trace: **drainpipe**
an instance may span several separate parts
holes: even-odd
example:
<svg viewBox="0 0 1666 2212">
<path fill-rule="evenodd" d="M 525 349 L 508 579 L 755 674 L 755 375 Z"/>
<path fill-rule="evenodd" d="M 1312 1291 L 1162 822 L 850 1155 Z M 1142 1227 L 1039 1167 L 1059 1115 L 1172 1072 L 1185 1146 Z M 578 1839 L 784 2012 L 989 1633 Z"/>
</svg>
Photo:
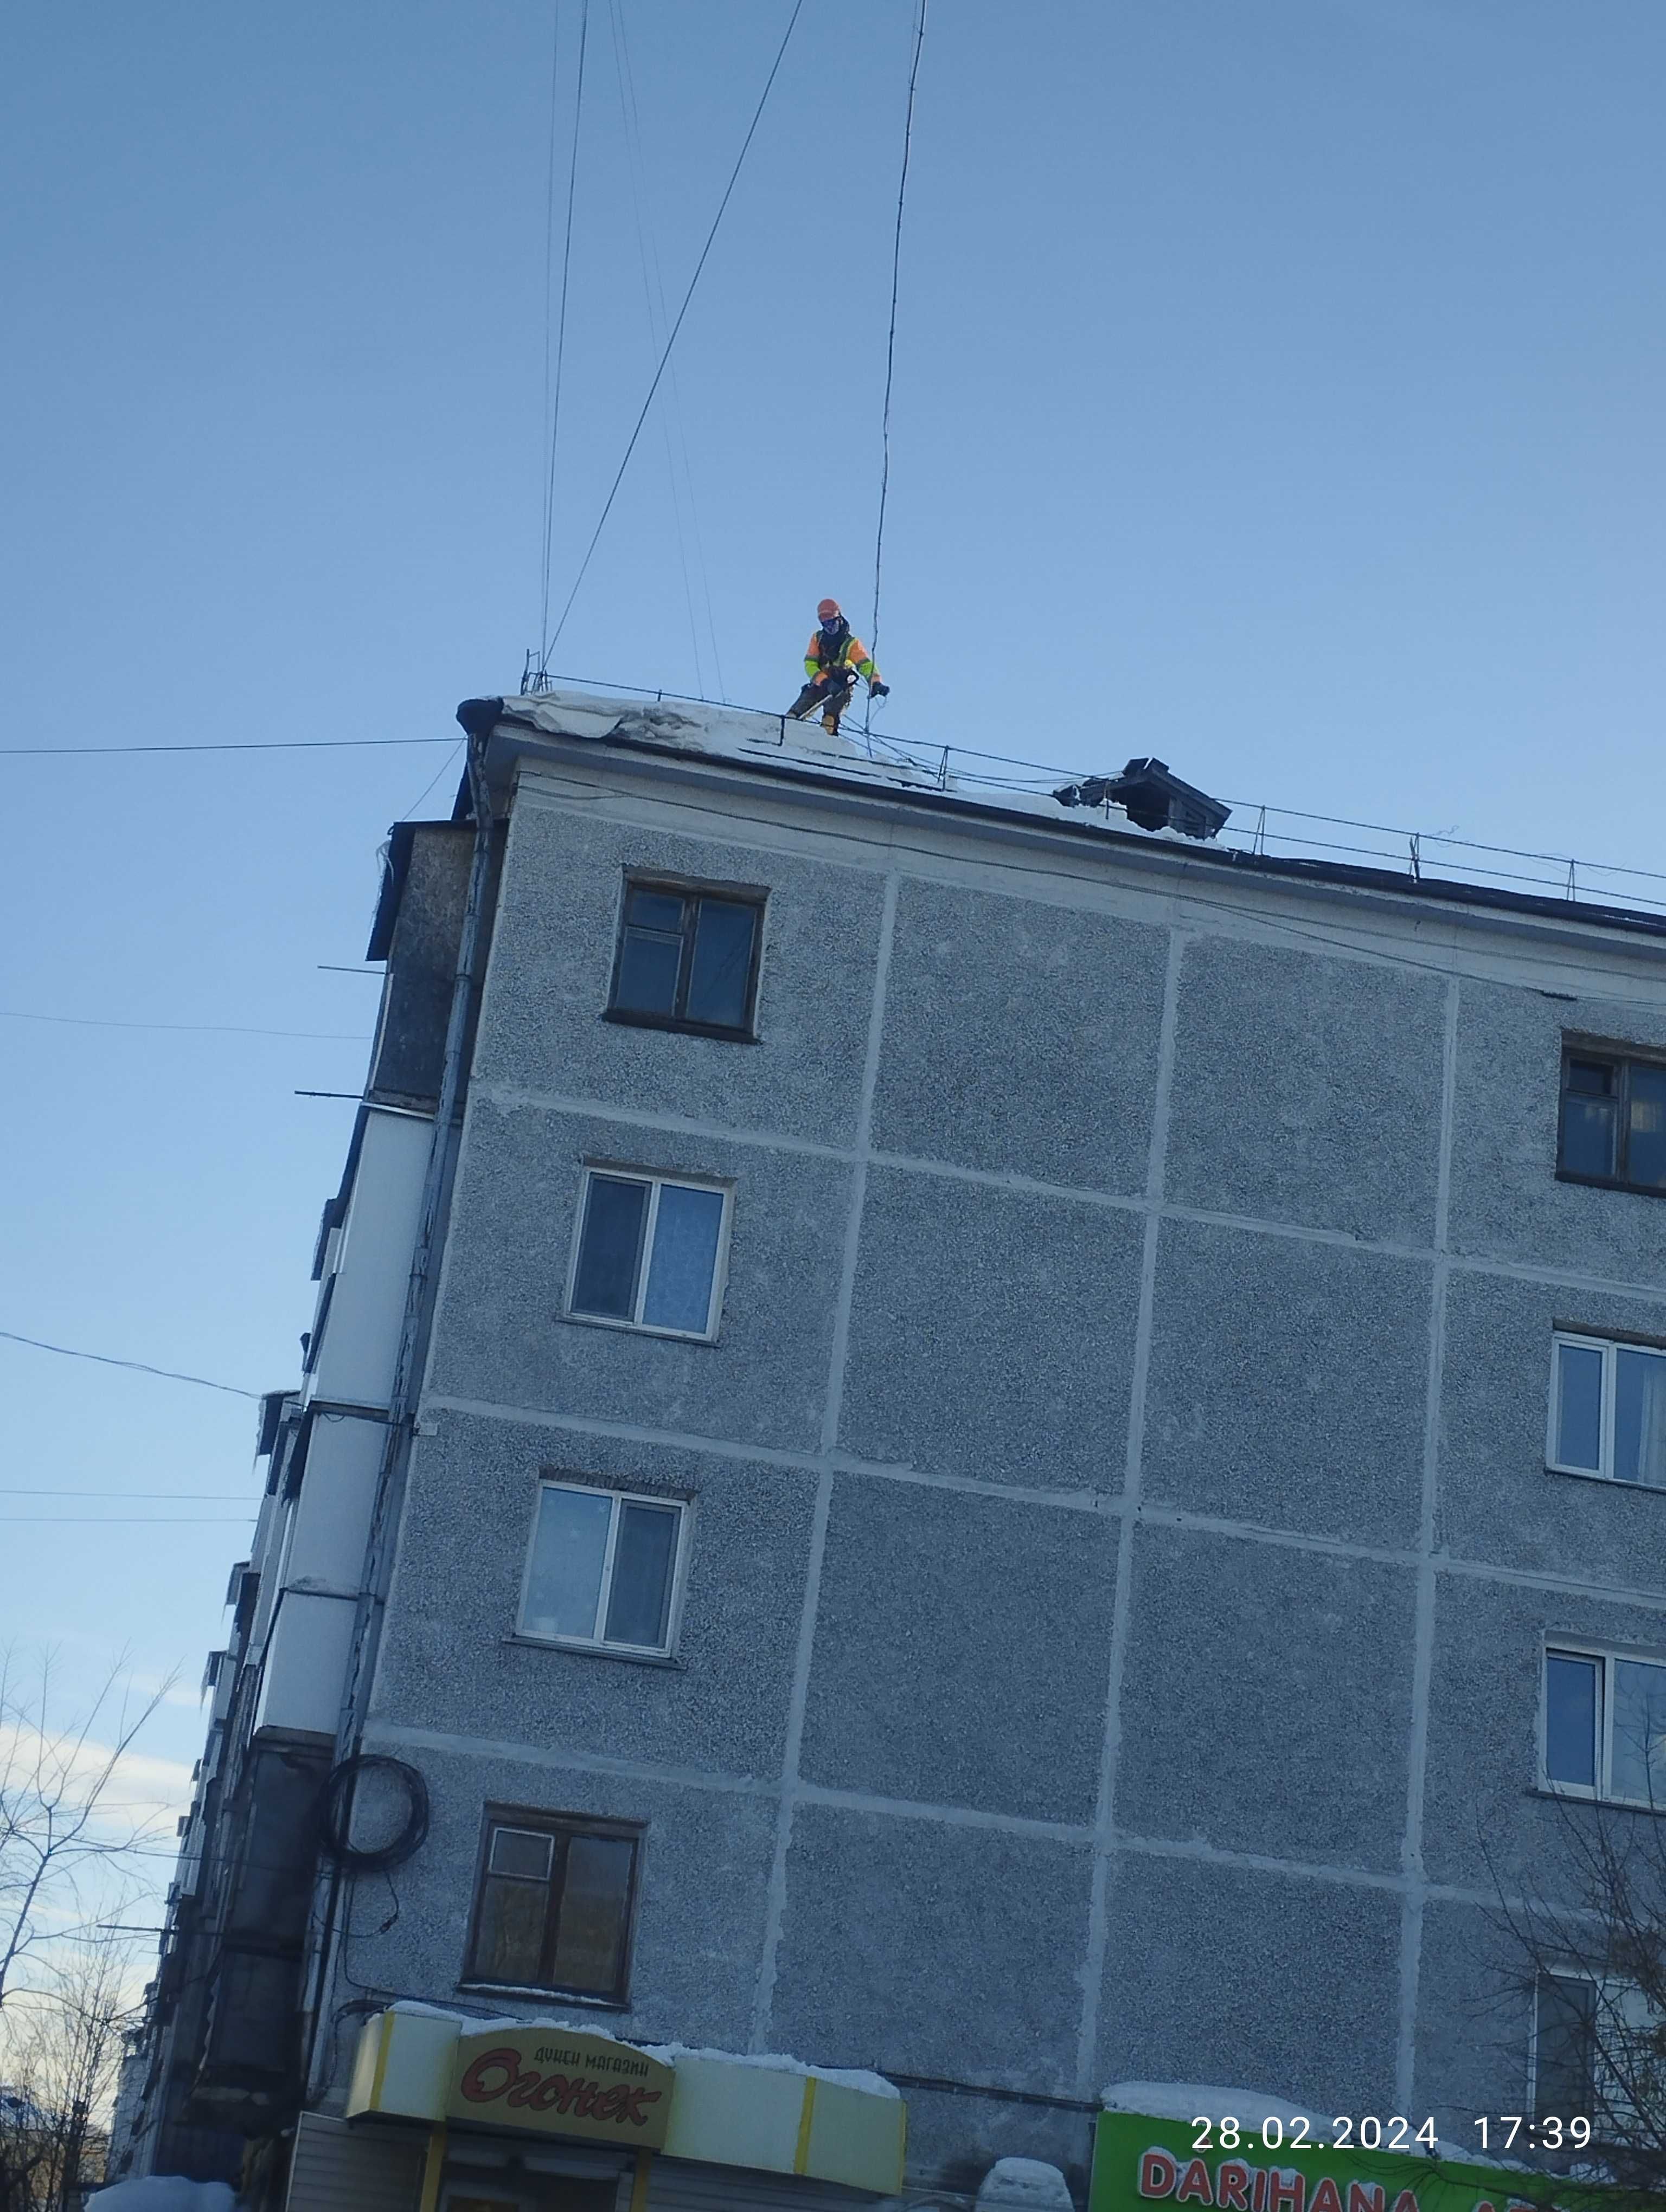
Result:
<svg viewBox="0 0 1666 2212">
<path fill-rule="evenodd" d="M 492 854 L 493 817 L 483 768 L 489 730 L 471 714 L 467 738 L 467 775 L 474 811 L 476 835 L 458 948 L 437 1103 L 389 1407 L 386 1436 L 337 1736 L 336 1760 L 354 1756 L 362 1747 L 391 1580 L 435 1302 L 437 1263 L 443 1244 L 461 1130 L 458 1109 L 465 1074 L 465 1048 L 476 997 Z M 304 2066 L 305 2095 L 313 2093 L 325 2004 L 331 1987 L 342 1934 L 336 1923 L 347 1869 L 332 1864 L 327 1879 L 321 1934 L 302 2008 L 307 2025 Z"/>
</svg>

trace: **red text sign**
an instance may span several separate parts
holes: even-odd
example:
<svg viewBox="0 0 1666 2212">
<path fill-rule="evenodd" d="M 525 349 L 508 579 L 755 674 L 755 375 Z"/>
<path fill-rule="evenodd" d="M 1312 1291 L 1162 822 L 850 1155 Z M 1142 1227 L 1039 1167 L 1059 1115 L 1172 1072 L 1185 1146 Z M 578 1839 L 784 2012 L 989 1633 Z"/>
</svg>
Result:
<svg viewBox="0 0 1666 2212">
<path fill-rule="evenodd" d="M 526 2029 L 470 2036 L 459 2039 L 448 2106 L 449 2116 L 496 2127 L 580 2136 L 658 2148 L 666 2138 L 674 2076 L 671 2069 L 637 2051 L 602 2038 L 553 2029 Z"/>
</svg>

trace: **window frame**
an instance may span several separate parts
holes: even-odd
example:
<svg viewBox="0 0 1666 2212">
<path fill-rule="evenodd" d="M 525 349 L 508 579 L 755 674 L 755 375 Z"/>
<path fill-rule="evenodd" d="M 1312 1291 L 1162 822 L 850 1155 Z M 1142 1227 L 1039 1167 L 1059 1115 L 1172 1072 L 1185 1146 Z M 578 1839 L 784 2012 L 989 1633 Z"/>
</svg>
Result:
<svg viewBox="0 0 1666 2212">
<path fill-rule="evenodd" d="M 583 1160 L 572 1245 L 562 1304 L 562 1318 L 582 1324 L 652 1335 L 686 1343 L 714 1343 L 718 1337 L 725 1295 L 734 1196 L 734 1184 L 717 1178 L 589 1158 Z M 640 1318 L 646 1299 L 662 1187 L 668 1186 L 719 1194 L 723 1200 L 704 1329 L 687 1330 L 648 1322 Z M 589 1312 L 574 1306 L 593 1184 L 597 1178 L 648 1184 L 650 1190 L 629 1317 Z"/>
<path fill-rule="evenodd" d="M 1541 1966 L 1535 1976 L 1531 2011 L 1529 2075 L 1529 2106 L 1535 2119 L 1547 2116 L 1541 2099 L 1541 1988 L 1546 1981 L 1577 1983 L 1595 1990 L 1597 2014 L 1606 2006 L 1619 2013 L 1625 1991 L 1643 1995 L 1639 1984 L 1578 1966 Z M 1601 2045 L 1602 2028 L 1597 2025 L 1590 2056 L 1589 2104 L 1583 2116 L 1591 2120 L 1591 2148 L 1614 2138 L 1605 2124 L 1637 2117 L 1633 2101 L 1604 2059 Z M 1556 2116 L 1566 2119 L 1578 2115 L 1560 2112 Z M 1607 2073 L 1611 2087 L 1599 2077 Z"/>
<path fill-rule="evenodd" d="M 1666 1794 L 1657 1799 L 1622 1796 L 1612 1788 L 1614 1691 L 1613 1668 L 1618 1662 L 1655 1667 L 1666 1674 L 1666 1655 L 1610 1646 L 1547 1639 L 1541 1644 L 1540 1673 L 1539 1780 L 1541 1790 L 1555 1796 L 1657 1814 L 1666 1814 Z M 1591 1785 L 1555 1779 L 1548 1768 L 1548 1662 L 1554 1656 L 1598 1665 L 1596 1782 Z"/>
<path fill-rule="evenodd" d="M 626 869 L 620 895 L 614 956 L 603 1019 L 614 1024 L 699 1036 L 722 1042 L 757 1043 L 757 1013 L 768 894 L 766 888 L 751 884 L 725 884 L 654 872 Z M 674 1009 L 686 1001 L 701 901 L 706 898 L 754 909 L 754 927 L 745 997 L 745 1020 L 738 1026 L 695 1020 Z M 639 890 L 680 899 L 685 908 L 672 1012 L 661 1013 L 621 1007 L 617 1004 L 631 895 Z M 689 927 L 688 908 L 691 902 L 696 908 L 693 927 Z"/>
<path fill-rule="evenodd" d="M 1627 1479 L 1614 1472 L 1615 1413 L 1620 1351 L 1666 1360 L 1666 1346 L 1630 1335 L 1602 1334 L 1576 1328 L 1557 1325 L 1552 1331 L 1552 1369 L 1548 1395 L 1546 1459 L 1547 1471 L 1610 1484 L 1623 1491 L 1663 1494 L 1666 1486 Z M 1599 1428 L 1599 1466 L 1595 1468 L 1562 1462 L 1556 1456 L 1561 1412 L 1561 1349 L 1563 1346 L 1600 1352 L 1603 1363 Z"/>
<path fill-rule="evenodd" d="M 1666 1056 L 1658 1056 L 1644 1048 L 1564 1037 L 1559 1086 L 1556 1166 L 1556 1180 L 1588 1188 L 1621 1190 L 1659 1199 L 1666 1198 L 1666 1185 L 1632 1181 L 1623 1171 L 1612 1176 L 1594 1175 L 1566 1167 L 1562 1161 L 1569 1097 L 1569 1069 L 1574 1061 L 1607 1064 L 1618 1076 L 1614 1097 L 1616 1122 L 1616 1162 L 1622 1164 L 1626 1157 L 1629 1139 L 1631 1070 L 1640 1066 L 1666 1073 Z"/>
<path fill-rule="evenodd" d="M 674 1660 L 680 1634 L 684 1593 L 692 1520 L 690 1498 L 617 1488 L 606 1483 L 585 1481 L 564 1472 L 549 1471 L 539 1474 L 516 1613 L 515 1639 L 545 1648 L 573 1650 L 628 1660 L 663 1662 Z M 607 1639 L 605 1636 L 584 1637 L 543 1634 L 526 1624 L 544 1492 L 554 1488 L 609 1498 L 612 1505 L 596 1618 L 605 1626 L 623 1504 L 635 1503 L 675 1510 L 678 1522 L 671 1570 L 665 1644 L 649 1647 Z"/>
<path fill-rule="evenodd" d="M 628 2010 L 637 1914 L 641 1887 L 641 1862 L 648 1823 L 583 1814 L 559 1812 L 489 1802 L 483 1810 L 459 1987 L 557 1996 L 562 2002 L 612 2010 Z M 492 1979 L 477 1969 L 477 1960 L 494 1833 L 502 1828 L 550 1836 L 558 1847 L 577 1835 L 629 1841 L 634 1848 L 623 1916 L 618 1978 L 611 1995 L 582 1990 L 553 1981 L 517 1982 Z M 547 1900 L 540 1960 L 553 1962 L 559 1923 L 559 1899 Z M 566 1863 L 564 1851 L 559 1854 L 562 1887 L 564 1890 Z M 546 1893 L 556 1890 L 554 1870 L 546 1880 Z M 557 1854 L 552 1851 L 552 1870 Z"/>
</svg>

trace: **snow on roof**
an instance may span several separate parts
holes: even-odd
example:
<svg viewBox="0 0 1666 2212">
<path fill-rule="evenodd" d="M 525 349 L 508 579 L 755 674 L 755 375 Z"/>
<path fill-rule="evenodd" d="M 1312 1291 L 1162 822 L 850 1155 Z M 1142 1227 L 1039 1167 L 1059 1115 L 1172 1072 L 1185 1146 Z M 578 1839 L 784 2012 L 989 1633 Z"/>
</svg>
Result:
<svg viewBox="0 0 1666 2212">
<path fill-rule="evenodd" d="M 833 2068 L 809 2063 L 782 2054 L 742 2054 L 709 2048 L 698 2048 L 676 2044 L 642 2046 L 648 2055 L 672 2066 L 683 2059 L 716 2061 L 729 2065 L 768 2069 L 829 2082 L 884 2098 L 899 2100 L 901 2092 L 884 2076 L 867 2069 Z"/>
<path fill-rule="evenodd" d="M 223 2182 L 197 2182 L 177 2177 L 152 2176 L 125 2180 L 96 2191 L 87 2199 L 88 2208 L 98 2207 L 98 2212 L 235 2212 L 236 2200 L 230 2187 Z"/>
<path fill-rule="evenodd" d="M 552 736 L 652 744 L 673 750 L 799 767 L 865 781 L 928 788 L 944 788 L 937 763 L 911 760 L 904 750 L 876 737 L 873 751 L 843 734 L 824 733 L 818 722 L 793 722 L 784 715 L 680 700 L 631 701 L 554 688 L 549 691 L 502 701 L 502 720 Z"/>
<path fill-rule="evenodd" d="M 767 2069 L 821 2080 L 891 2099 L 900 2095 L 894 2085 L 878 2074 L 866 2069 L 845 2069 L 814 2065 L 782 2054 L 741 2054 L 710 2048 L 631 2042 L 614 2035 L 605 2039 L 672 2067 L 679 2058 L 719 2061 L 727 2064 Z M 415 2000 L 397 2000 L 386 2008 L 392 2012 L 451 2021 L 470 2034 L 540 2032 L 596 2035 L 599 2032 L 595 2021 L 504 2017 L 486 2018 Z"/>
</svg>

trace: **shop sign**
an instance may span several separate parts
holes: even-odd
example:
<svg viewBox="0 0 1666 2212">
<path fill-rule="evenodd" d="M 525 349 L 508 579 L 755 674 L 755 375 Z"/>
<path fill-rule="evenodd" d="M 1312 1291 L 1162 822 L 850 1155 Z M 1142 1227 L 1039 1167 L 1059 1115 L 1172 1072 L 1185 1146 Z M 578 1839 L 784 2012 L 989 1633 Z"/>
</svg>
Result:
<svg viewBox="0 0 1666 2212">
<path fill-rule="evenodd" d="M 666 2141 L 674 2077 L 672 2069 L 641 2051 L 601 2037 L 544 2027 L 488 2031 L 459 2039 L 453 2059 L 447 2110 L 449 2118 L 485 2125 L 657 2148 Z"/>
<path fill-rule="evenodd" d="M 1420 2140 L 1414 2122 L 1341 2121 L 1327 2130 L 1268 2120 L 1263 2140 L 1262 2116 L 1246 2112 L 1227 2124 L 1228 2142 L 1222 2143 L 1222 2116 L 1185 2122 L 1104 2111 L 1097 2122 L 1090 2212 L 1188 2212 L 1188 2208 L 1215 2208 L 1215 2212 L 1548 2212 L 1553 2199 L 1567 2212 L 1595 2212 L 1619 2203 L 1614 2192 L 1453 2160 L 1420 2150 L 1434 2134 L 1432 2124 Z M 1360 2148 L 1358 2136 L 1366 2128 L 1383 2142 L 1398 2125 L 1408 2154 Z"/>
</svg>

